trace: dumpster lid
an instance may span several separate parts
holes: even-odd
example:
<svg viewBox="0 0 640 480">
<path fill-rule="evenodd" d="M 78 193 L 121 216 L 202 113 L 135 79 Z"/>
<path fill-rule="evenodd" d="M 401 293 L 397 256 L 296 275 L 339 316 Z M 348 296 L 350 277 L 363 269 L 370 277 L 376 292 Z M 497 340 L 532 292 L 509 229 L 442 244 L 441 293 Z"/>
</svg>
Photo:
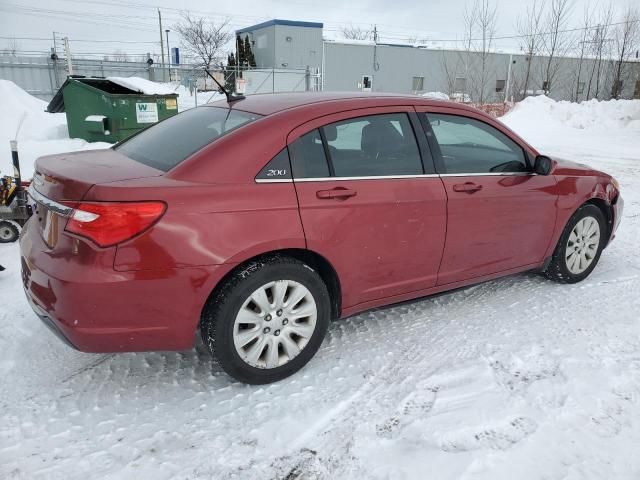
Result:
<svg viewBox="0 0 640 480">
<path fill-rule="evenodd" d="M 68 77 L 56 93 L 45 110 L 50 113 L 60 113 L 65 111 L 63 91 L 68 84 L 72 82 L 79 82 L 109 94 L 122 94 L 165 95 L 172 95 L 177 97 L 179 95 L 170 87 L 137 77 L 87 77 L 78 75 Z"/>
<path fill-rule="evenodd" d="M 123 87 L 132 90 L 132 91 L 148 95 L 177 95 L 173 87 L 158 83 L 139 77 L 106 77 L 106 79 Z"/>
</svg>

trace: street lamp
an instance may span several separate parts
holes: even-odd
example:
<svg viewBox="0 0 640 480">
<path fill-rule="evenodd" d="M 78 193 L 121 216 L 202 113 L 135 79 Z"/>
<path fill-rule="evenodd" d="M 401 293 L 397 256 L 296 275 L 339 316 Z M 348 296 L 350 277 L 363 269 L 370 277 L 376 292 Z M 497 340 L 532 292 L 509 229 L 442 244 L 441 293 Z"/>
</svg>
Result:
<svg viewBox="0 0 640 480">
<path fill-rule="evenodd" d="M 165 30 L 166 36 L 167 49 L 167 53 L 169 72 L 169 81 L 171 81 L 171 69 L 170 71 L 171 64 L 171 60 L 169 42 L 169 34 L 170 30 L 168 29 Z"/>
</svg>

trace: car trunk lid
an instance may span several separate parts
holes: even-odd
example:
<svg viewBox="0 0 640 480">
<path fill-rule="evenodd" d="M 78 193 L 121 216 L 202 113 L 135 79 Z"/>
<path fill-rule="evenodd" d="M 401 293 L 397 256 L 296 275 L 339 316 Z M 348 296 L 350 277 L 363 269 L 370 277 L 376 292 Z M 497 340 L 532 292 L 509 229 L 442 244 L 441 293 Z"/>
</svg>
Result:
<svg viewBox="0 0 640 480">
<path fill-rule="evenodd" d="M 93 185 L 145 177 L 160 176 L 163 172 L 133 160 L 111 149 L 60 154 L 42 157 L 36 161 L 34 177 L 30 187 L 30 195 L 34 202 L 35 220 L 46 244 L 53 249 L 56 245 L 72 210 L 73 203 L 82 200 Z"/>
<path fill-rule="evenodd" d="M 93 185 L 131 179 L 162 175 L 164 172 L 131 159 L 111 149 L 104 149 L 60 154 L 42 157 L 36 161 L 33 183 L 36 190 L 45 197 L 57 201 L 74 201 L 81 200 L 86 193 Z"/>
</svg>

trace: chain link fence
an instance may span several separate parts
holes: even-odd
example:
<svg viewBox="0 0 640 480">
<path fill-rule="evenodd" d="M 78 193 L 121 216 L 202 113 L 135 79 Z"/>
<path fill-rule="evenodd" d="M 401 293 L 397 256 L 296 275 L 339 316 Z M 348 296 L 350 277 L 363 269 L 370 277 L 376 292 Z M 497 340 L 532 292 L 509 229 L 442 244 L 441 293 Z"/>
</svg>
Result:
<svg viewBox="0 0 640 480">
<path fill-rule="evenodd" d="M 194 90 L 215 92 L 218 88 L 214 81 L 206 74 L 203 67 L 192 65 L 179 65 L 165 66 L 143 62 L 127 62 L 78 58 L 72 58 L 70 73 L 68 62 L 64 58 L 0 55 L 0 79 L 11 80 L 32 95 L 47 101 L 51 99 L 64 82 L 69 74 L 91 77 L 102 77 L 115 76 L 126 77 L 135 76 L 158 82 L 176 82 Z M 308 69 L 267 69 L 213 68 L 209 71 L 227 90 L 245 94 L 304 91 L 313 91 L 320 90 L 322 84 L 320 71 Z"/>
</svg>

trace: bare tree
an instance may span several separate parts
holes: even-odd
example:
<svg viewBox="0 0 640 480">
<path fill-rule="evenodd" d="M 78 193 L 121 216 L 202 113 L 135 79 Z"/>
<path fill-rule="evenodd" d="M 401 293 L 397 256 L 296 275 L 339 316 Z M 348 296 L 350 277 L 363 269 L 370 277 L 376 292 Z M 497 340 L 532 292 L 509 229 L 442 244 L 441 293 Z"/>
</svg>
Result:
<svg viewBox="0 0 640 480">
<path fill-rule="evenodd" d="M 614 33 L 614 47 L 616 52 L 613 80 L 613 84 L 611 94 L 613 98 L 618 99 L 622 92 L 622 77 L 627 63 L 631 57 L 640 39 L 640 15 L 636 8 L 629 6 L 624 15 L 621 23 L 616 26 Z"/>
<path fill-rule="evenodd" d="M 572 0 L 551 0 L 550 7 L 546 17 L 544 27 L 545 31 L 542 36 L 542 42 L 543 52 L 547 58 L 543 73 L 543 88 L 547 94 L 551 91 L 553 82 L 561 66 L 560 57 L 565 56 L 571 48 L 570 36 L 566 34 L 567 26 L 570 14 L 572 4 Z"/>
<path fill-rule="evenodd" d="M 120 62 L 125 62 L 129 61 L 129 57 L 127 53 L 120 49 L 118 49 L 114 51 L 114 53 L 110 56 L 110 60 Z"/>
<path fill-rule="evenodd" d="M 580 34 L 579 47 L 580 51 L 577 71 L 575 77 L 575 88 L 572 96 L 574 101 L 577 102 L 581 93 L 581 83 L 584 84 L 581 77 L 583 68 L 583 64 L 585 56 L 589 50 L 589 33 L 593 16 L 593 10 L 591 7 L 590 2 L 587 2 L 584 7 L 583 16 L 583 28 Z"/>
<path fill-rule="evenodd" d="M 491 52 L 496 31 L 497 11 L 496 6 L 491 4 L 490 0 L 474 0 L 472 7 L 466 9 L 463 17 L 465 26 L 465 45 L 467 52 L 467 70 L 472 81 L 471 87 L 474 95 L 480 104 L 484 104 L 491 65 Z"/>
<path fill-rule="evenodd" d="M 221 61 L 224 56 L 223 51 L 224 47 L 235 38 L 229 29 L 229 20 L 224 20 L 216 23 L 203 17 L 192 17 L 189 12 L 182 13 L 182 21 L 174 26 L 175 30 L 179 33 L 182 38 L 182 44 L 187 53 L 191 54 L 197 59 L 200 66 L 208 69 L 212 64 L 216 64 Z M 206 87 L 206 76 L 205 78 L 205 89 Z"/>
<path fill-rule="evenodd" d="M 610 2 L 607 6 L 603 6 L 599 16 L 598 25 L 591 31 L 589 43 L 591 47 L 590 53 L 594 58 L 588 84 L 586 98 L 589 99 L 591 95 L 593 82 L 595 74 L 594 98 L 599 99 L 601 79 L 603 67 L 603 59 L 609 55 L 611 39 L 609 37 L 610 30 L 614 15 L 613 11 L 613 7 Z"/>
<path fill-rule="evenodd" d="M 541 36 L 543 24 L 542 20 L 545 4 L 545 0 L 533 0 L 533 2 L 528 6 L 524 17 L 518 17 L 516 25 L 516 30 L 521 37 L 520 42 L 521 49 L 525 52 L 527 64 L 522 86 L 522 90 L 521 99 L 527 96 L 527 93 L 531 76 L 531 68 L 534 57 L 538 55 L 541 47 Z"/>
<path fill-rule="evenodd" d="M 447 95 L 451 98 L 453 98 L 455 94 L 461 93 L 463 97 L 466 92 L 456 92 L 456 78 L 459 78 L 463 72 L 460 71 L 465 67 L 460 65 L 460 57 L 454 60 L 453 56 L 453 52 L 445 51 L 441 51 L 441 61 L 442 71 L 444 72 L 445 88 Z"/>
<path fill-rule="evenodd" d="M 11 38 L 7 40 L 7 41 L 5 49 L 1 50 L 0 53 L 7 55 L 16 56 L 18 51 L 19 51 L 20 47 L 18 40 L 15 38 Z"/>
<path fill-rule="evenodd" d="M 345 39 L 354 40 L 367 40 L 371 39 L 372 35 L 372 29 L 366 29 L 352 25 L 342 27 L 342 34 Z"/>
</svg>

